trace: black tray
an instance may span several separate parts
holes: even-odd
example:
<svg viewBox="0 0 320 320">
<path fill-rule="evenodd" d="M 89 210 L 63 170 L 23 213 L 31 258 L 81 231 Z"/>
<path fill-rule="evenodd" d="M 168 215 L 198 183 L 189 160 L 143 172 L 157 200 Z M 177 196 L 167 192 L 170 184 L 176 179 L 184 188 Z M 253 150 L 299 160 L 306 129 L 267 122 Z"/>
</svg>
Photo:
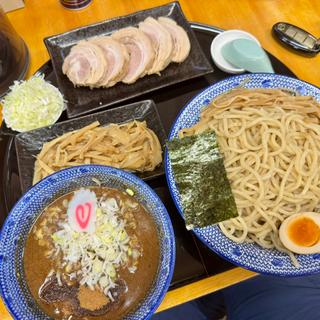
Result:
<svg viewBox="0 0 320 320">
<path fill-rule="evenodd" d="M 177 249 L 175 270 L 171 285 L 171 288 L 178 287 L 205 277 L 225 271 L 234 267 L 232 264 L 222 259 L 207 248 L 190 232 L 186 230 L 184 222 L 175 208 L 168 189 L 165 177 L 161 176 L 147 182 L 156 191 L 163 201 L 171 217 L 175 232 Z M 155 101 L 159 114 L 164 126 L 165 131 L 169 133 L 170 128 L 174 120 L 181 109 L 196 93 L 211 84 L 229 76 L 229 75 L 221 71 L 214 66 L 215 71 L 203 77 L 183 82 L 142 96 L 137 99 L 132 99 L 126 103 L 134 102 L 138 100 L 151 99 Z M 1 226 L 7 214 L 21 195 L 16 155 L 14 145 L 14 133 L 3 125 L 0 140 L 0 154 L 4 155 L 4 159 L 0 164 L 0 178 L 2 178 L 2 184 L 0 188 L 0 226 Z M 191 25 L 201 45 L 209 60 L 212 61 L 210 55 L 210 45 L 213 38 L 223 30 L 197 23 L 192 23 Z M 273 66 L 276 73 L 282 74 L 295 77 L 295 76 L 289 69 L 273 56 L 269 54 Z M 39 71 L 45 74 L 45 78 L 55 84 L 56 82 L 51 63 L 49 60 Z M 60 120 L 66 119 L 66 114 L 63 114 Z"/>
</svg>

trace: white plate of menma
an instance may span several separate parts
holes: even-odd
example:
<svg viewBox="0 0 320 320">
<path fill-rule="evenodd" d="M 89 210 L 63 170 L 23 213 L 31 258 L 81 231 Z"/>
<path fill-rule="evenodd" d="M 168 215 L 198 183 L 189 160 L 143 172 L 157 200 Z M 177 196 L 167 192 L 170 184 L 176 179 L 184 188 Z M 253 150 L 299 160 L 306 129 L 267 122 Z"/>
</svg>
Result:
<svg viewBox="0 0 320 320">
<path fill-rule="evenodd" d="M 166 175 L 170 191 L 176 205 L 188 228 L 213 251 L 234 264 L 259 273 L 280 276 L 301 276 L 320 272 L 320 170 L 318 165 L 320 157 L 320 89 L 313 85 L 297 79 L 275 74 L 256 73 L 234 76 L 213 84 L 194 97 L 181 111 L 171 129 L 165 161 Z"/>
</svg>

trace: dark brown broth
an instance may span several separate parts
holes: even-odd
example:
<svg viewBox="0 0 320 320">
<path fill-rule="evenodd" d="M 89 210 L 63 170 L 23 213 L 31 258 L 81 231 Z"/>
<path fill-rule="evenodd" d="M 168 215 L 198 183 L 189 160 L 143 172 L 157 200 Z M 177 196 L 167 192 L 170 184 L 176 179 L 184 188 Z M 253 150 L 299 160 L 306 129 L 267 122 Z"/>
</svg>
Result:
<svg viewBox="0 0 320 320">
<path fill-rule="evenodd" d="M 140 259 L 137 270 L 133 274 L 126 270 L 121 270 L 119 274 L 121 279 L 125 280 L 128 288 L 127 292 L 122 294 L 115 308 L 113 308 L 103 316 L 72 317 L 73 320 L 83 318 L 93 320 L 111 320 L 121 319 L 127 314 L 135 309 L 147 293 L 151 286 L 156 274 L 159 263 L 159 245 L 158 234 L 155 223 L 153 219 L 140 203 L 139 208 L 135 212 L 136 224 L 137 222 L 136 234 L 142 247 L 143 255 Z M 24 256 L 24 265 L 27 283 L 32 294 L 35 299 L 44 312 L 55 319 L 62 319 L 62 315 L 55 315 L 53 310 L 57 307 L 62 310 L 64 302 L 60 302 L 53 304 L 49 304 L 40 299 L 38 295 L 39 288 L 45 280 L 50 270 L 53 269 L 53 261 L 45 257 L 44 249 L 35 238 L 33 232 L 34 228 L 38 228 L 43 220 L 46 218 L 46 213 L 51 208 L 56 207 L 63 208 L 61 215 L 65 210 L 62 204 L 65 199 L 71 200 L 73 193 L 70 193 L 58 199 L 45 209 L 36 222 L 27 238 Z M 125 194 L 117 190 L 105 188 L 90 188 L 95 192 L 98 198 L 107 193 L 111 197 L 120 198 L 123 200 L 132 198 Z"/>
</svg>

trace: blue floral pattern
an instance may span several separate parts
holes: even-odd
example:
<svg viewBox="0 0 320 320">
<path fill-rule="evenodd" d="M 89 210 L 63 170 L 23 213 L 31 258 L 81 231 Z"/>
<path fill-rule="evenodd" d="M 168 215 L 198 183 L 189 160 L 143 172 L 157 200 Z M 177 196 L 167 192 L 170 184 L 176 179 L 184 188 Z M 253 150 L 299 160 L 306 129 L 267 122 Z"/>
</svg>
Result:
<svg viewBox="0 0 320 320">
<path fill-rule="evenodd" d="M 275 250 L 264 249 L 255 244 L 249 243 L 237 244 L 223 235 L 218 226 L 212 226 L 208 227 L 195 229 L 194 232 L 209 248 L 224 258 L 235 264 L 260 273 L 284 276 L 300 276 L 320 272 L 320 259 L 319 255 L 298 255 L 297 258 L 300 264 L 300 268 L 295 268 L 292 263 L 288 255 Z M 320 102 L 320 89 L 310 84 L 303 81 L 285 76 L 274 74 L 246 74 L 232 77 L 225 79 L 210 86 L 193 98 L 181 111 L 171 129 L 169 136 L 169 141 L 177 136 L 179 131 L 183 128 L 190 127 L 198 122 L 201 109 L 210 101 L 217 96 L 230 90 L 239 85 L 248 88 L 279 88 L 289 90 L 301 95 L 310 95 Z M 165 167 L 167 180 L 172 197 L 179 212 L 183 216 L 182 208 L 179 197 L 179 193 L 175 183 L 167 152 L 165 158 Z"/>
<path fill-rule="evenodd" d="M 102 186 L 116 188 L 124 191 L 129 188 L 135 191 L 134 197 L 143 204 L 153 217 L 156 223 L 159 235 L 160 247 L 160 264 L 152 287 L 145 298 L 134 312 L 126 316 L 124 320 L 141 320 L 150 318 L 162 300 L 169 286 L 173 273 L 175 258 L 175 244 L 173 228 L 168 214 L 162 202 L 151 188 L 137 177 L 127 172 L 106 166 L 94 165 L 86 165 L 62 170 L 44 179 L 30 189 L 17 203 L 10 213 L 1 232 L 0 241 L 0 293 L 6 305 L 14 318 L 20 320 L 28 320 L 35 319 L 39 320 L 50 319 L 36 305 L 27 287 L 23 274 L 23 249 L 28 234 L 33 224 L 44 208 L 59 196 L 83 187 L 95 186 L 95 178 L 101 182 Z"/>
</svg>

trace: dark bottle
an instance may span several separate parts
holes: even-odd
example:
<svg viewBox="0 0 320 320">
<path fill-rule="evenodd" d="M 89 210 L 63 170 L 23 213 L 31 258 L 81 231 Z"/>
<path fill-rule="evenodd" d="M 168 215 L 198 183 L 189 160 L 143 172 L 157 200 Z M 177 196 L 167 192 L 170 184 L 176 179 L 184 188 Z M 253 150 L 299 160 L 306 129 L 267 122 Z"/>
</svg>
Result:
<svg viewBox="0 0 320 320">
<path fill-rule="evenodd" d="M 29 63 L 29 55 L 28 50 L 24 42 L 16 32 L 9 21 L 1 7 L 0 8 L 0 97 L 2 97 L 7 91 L 10 85 L 12 85 L 15 80 L 23 79 L 27 71 Z"/>
</svg>

